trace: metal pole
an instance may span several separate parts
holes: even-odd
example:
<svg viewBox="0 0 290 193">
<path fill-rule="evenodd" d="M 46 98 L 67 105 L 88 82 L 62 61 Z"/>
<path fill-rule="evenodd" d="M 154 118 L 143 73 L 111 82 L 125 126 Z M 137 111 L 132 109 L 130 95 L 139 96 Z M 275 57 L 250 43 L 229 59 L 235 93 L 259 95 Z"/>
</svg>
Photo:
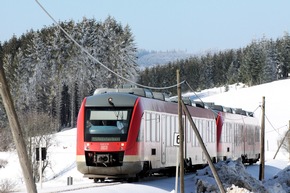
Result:
<svg viewBox="0 0 290 193">
<path fill-rule="evenodd" d="M 277 154 L 279 151 L 279 150 L 283 144 L 285 139 L 286 139 L 287 136 L 288 138 L 288 134 L 290 131 L 290 119 L 289 121 L 288 130 L 285 134 L 285 135 L 280 144 L 273 158 L 274 159 L 275 159 Z M 290 148 L 290 139 L 288 139 L 288 148 Z M 289 161 L 290 159 L 290 149 L 289 151 Z"/>
<path fill-rule="evenodd" d="M 179 129 L 180 142 L 179 147 L 179 154 L 180 160 L 179 158 L 180 164 L 180 193 L 184 193 L 184 132 L 182 124 L 182 111 L 181 100 L 182 102 L 181 93 L 180 78 L 180 74 L 179 70 L 176 71 L 177 75 L 177 85 L 178 103 L 178 111 Z"/>
<path fill-rule="evenodd" d="M 274 159 L 275 159 L 277 154 L 279 151 L 279 150 L 283 144 L 284 142 L 284 141 L 288 135 L 288 134 L 290 130 L 289 130 L 288 130 L 285 135 L 280 144 L 273 158 Z M 290 127 L 288 128 L 290 129 Z M 289 153 L 290 153 L 290 152 L 289 151 Z"/>
<path fill-rule="evenodd" d="M 288 124 L 289 130 L 288 129 L 287 134 L 286 137 L 287 135 L 288 145 L 289 159 L 290 162 L 290 120 L 289 122 L 289 126 Z"/>
<path fill-rule="evenodd" d="M 265 142 L 265 96 L 263 96 L 262 101 L 262 107 L 261 105 L 262 111 L 261 128 L 261 148 L 260 153 L 261 155 L 260 160 L 260 164 L 259 179 L 261 182 L 264 178 L 264 174 L 265 162 L 265 150 L 264 146 Z"/>
<path fill-rule="evenodd" d="M 218 186 L 221 193 L 225 193 L 225 191 L 221 181 L 218 175 L 213 163 L 209 154 L 206 148 L 202 138 L 200 135 L 198 130 L 194 122 L 193 121 L 189 111 L 188 110 L 185 104 L 181 100 L 182 107 L 186 115 L 189 120 L 192 127 L 195 133 L 201 147 L 206 157 L 208 163 L 210 167 L 214 177 L 216 181 Z"/>
<path fill-rule="evenodd" d="M 177 151 L 176 156 L 176 172 L 175 187 L 175 193 L 178 193 L 178 175 L 179 171 L 178 173 L 179 163 L 179 151 Z"/>
<path fill-rule="evenodd" d="M 33 178 L 31 164 L 28 157 L 26 149 L 26 145 L 24 141 L 22 132 L 14 106 L 13 102 L 8 85 L 3 67 L 2 61 L 0 59 L 0 92 L 7 115 L 9 122 L 11 130 L 16 147 L 20 164 L 21 166 L 26 186 L 27 192 L 32 193 L 36 193 L 37 191 L 36 186 L 33 180 Z"/>
<path fill-rule="evenodd" d="M 40 189 L 42 189 L 42 154 L 41 141 L 39 143 L 39 179 Z"/>
</svg>

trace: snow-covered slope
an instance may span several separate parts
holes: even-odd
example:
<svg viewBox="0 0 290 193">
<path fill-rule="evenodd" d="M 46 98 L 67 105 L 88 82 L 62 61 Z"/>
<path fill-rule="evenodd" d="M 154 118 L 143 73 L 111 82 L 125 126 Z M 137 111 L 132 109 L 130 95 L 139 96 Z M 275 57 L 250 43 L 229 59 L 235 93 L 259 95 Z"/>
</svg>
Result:
<svg viewBox="0 0 290 193">
<path fill-rule="evenodd" d="M 178 60 L 186 59 L 194 55 L 195 54 L 188 53 L 184 51 L 178 51 L 156 52 L 152 52 L 144 50 L 139 50 L 138 55 L 137 54 L 138 59 L 137 62 L 140 67 L 140 68 L 151 67 L 158 65 L 162 65 L 166 64 L 170 62 L 174 62 Z"/>
<path fill-rule="evenodd" d="M 265 130 L 266 134 L 265 138 L 266 151 L 276 151 L 278 146 L 278 141 L 282 138 L 289 127 L 290 113 L 290 79 L 285 79 L 261 85 L 243 88 L 244 87 L 234 87 L 227 92 L 222 92 L 222 88 L 219 94 L 212 93 L 211 96 L 207 96 L 200 98 L 205 102 L 214 102 L 217 104 L 235 108 L 241 108 L 248 111 L 254 111 L 254 115 L 261 120 L 261 108 L 263 97 L 265 97 Z"/>
</svg>

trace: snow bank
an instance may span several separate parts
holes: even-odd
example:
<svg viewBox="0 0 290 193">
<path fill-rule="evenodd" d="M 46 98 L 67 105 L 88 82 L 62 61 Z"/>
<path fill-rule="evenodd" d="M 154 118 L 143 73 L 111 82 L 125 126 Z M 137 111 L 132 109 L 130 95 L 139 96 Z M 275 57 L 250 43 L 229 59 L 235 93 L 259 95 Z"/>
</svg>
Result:
<svg viewBox="0 0 290 193">
<path fill-rule="evenodd" d="M 274 176 L 268 180 L 264 182 L 264 185 L 270 189 L 273 191 L 271 192 L 280 193 L 284 193 L 284 191 L 282 191 L 282 189 L 285 190 L 286 193 L 289 193 L 290 191 L 290 166 L 287 167 L 279 172 Z"/>
<path fill-rule="evenodd" d="M 215 165 L 217 171 L 221 181 L 228 193 L 248 193 L 252 192 L 257 193 L 286 193 L 290 192 L 290 165 L 276 175 L 263 183 L 252 176 L 247 172 L 240 158 L 235 161 L 229 159 L 226 161 L 220 162 Z M 206 193 L 219 192 L 219 190 L 209 166 L 201 170 L 198 170 L 194 179 L 196 186 L 196 193 L 200 193 L 201 192 Z"/>
</svg>

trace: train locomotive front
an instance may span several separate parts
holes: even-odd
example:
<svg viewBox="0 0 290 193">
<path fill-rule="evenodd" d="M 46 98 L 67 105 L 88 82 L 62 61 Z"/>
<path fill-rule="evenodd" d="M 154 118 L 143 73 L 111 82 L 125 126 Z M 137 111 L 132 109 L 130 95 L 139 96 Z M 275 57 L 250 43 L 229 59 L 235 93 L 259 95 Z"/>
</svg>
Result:
<svg viewBox="0 0 290 193">
<path fill-rule="evenodd" d="M 95 180 L 102 180 L 107 177 L 112 178 L 133 178 L 141 171 L 143 167 L 138 154 L 138 145 L 136 140 L 138 136 L 138 129 L 140 124 L 141 110 L 137 107 L 139 97 L 135 95 L 115 93 L 112 92 L 99 95 L 94 95 L 84 99 L 79 112 L 77 127 L 77 169 L 87 177 Z"/>
</svg>

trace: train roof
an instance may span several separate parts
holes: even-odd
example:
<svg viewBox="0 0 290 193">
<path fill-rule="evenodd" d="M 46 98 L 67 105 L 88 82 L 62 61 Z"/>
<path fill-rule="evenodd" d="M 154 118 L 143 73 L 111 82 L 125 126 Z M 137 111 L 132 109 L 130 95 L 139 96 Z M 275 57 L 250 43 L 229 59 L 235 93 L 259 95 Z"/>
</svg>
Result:
<svg viewBox="0 0 290 193">
<path fill-rule="evenodd" d="M 149 89 L 139 88 L 104 88 L 100 88 L 95 90 L 94 95 L 98 94 L 111 93 L 124 93 L 131 94 L 143 97 L 156 99 L 165 101 L 166 99 L 166 97 L 164 93 L 157 92 L 153 92 Z"/>
<path fill-rule="evenodd" d="M 178 101 L 177 97 L 173 97 L 169 98 L 165 93 L 157 92 L 152 92 L 150 89 L 133 87 L 129 87 L 127 88 L 102 88 L 96 89 L 93 95 L 108 93 L 123 93 L 130 94 L 147 98 L 157 99 L 158 100 L 174 102 L 178 102 Z M 254 112 L 249 112 L 244 110 L 240 108 L 235 108 L 227 107 L 220 105 L 216 105 L 215 103 L 211 102 L 193 101 L 188 97 L 182 97 L 183 102 L 187 105 L 192 106 L 208 109 L 210 109 L 216 112 L 223 112 L 235 114 L 239 114 L 241 115 L 253 117 Z"/>
<path fill-rule="evenodd" d="M 204 103 L 205 108 L 208 108 L 214 110 L 212 111 L 221 112 L 236 114 L 252 117 L 253 117 L 254 113 L 252 112 L 246 111 L 240 108 L 238 108 L 226 107 L 221 105 L 217 105 L 213 103 Z"/>
</svg>

